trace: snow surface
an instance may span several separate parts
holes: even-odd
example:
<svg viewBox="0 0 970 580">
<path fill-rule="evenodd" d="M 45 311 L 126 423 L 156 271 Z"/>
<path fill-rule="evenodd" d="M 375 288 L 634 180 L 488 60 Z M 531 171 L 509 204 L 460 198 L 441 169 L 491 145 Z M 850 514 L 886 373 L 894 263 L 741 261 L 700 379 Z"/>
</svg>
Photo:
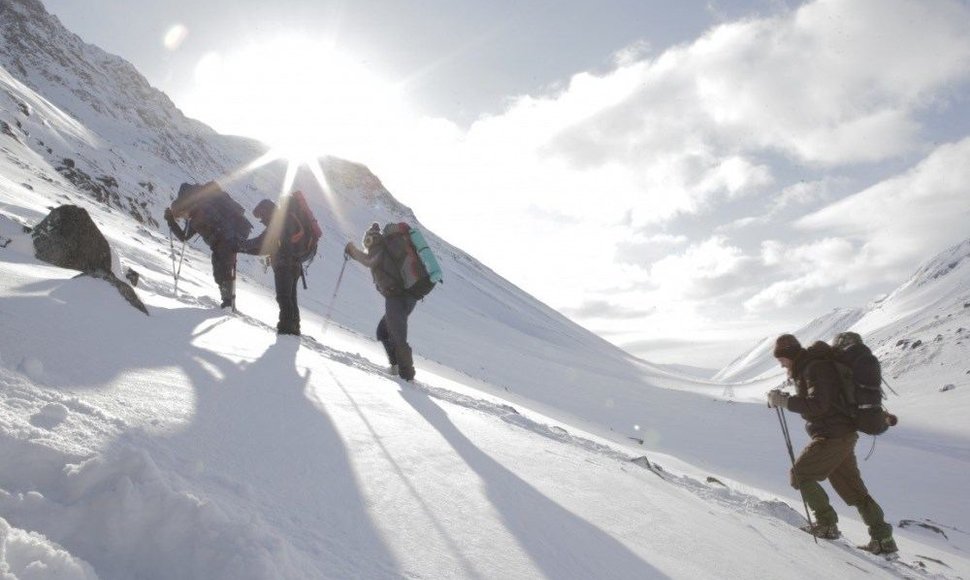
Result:
<svg viewBox="0 0 970 580">
<path fill-rule="evenodd" d="M 219 178 L 246 207 L 278 192 L 285 168 L 278 163 L 235 174 L 263 151 L 252 142 L 224 137 L 183 116 L 128 65 L 71 36 L 35 2 L 0 0 L 6 43 L 0 57 L 0 261 L 0 573 L 2 578 L 723 578 L 922 576 L 953 578 L 970 576 L 970 504 L 965 501 L 970 459 L 965 339 L 970 267 L 958 248 L 855 322 L 873 336 L 900 397 L 888 401 L 903 422 L 880 440 L 862 473 L 892 522 L 915 522 L 899 532 L 900 564 L 869 557 L 843 541 L 815 543 L 798 529 L 802 501 L 787 484 L 788 461 L 775 414 L 764 407 L 764 392 L 781 381 L 770 369 L 736 371 L 752 381 L 725 383 L 640 361 L 568 321 L 429 231 L 429 240 L 442 262 L 446 282 L 419 305 L 410 322 L 420 382 L 407 384 L 385 375 L 382 349 L 371 337 L 382 306 L 366 271 L 351 262 L 337 290 L 341 248 L 375 220 L 420 222 L 364 167 L 336 159 L 323 160 L 326 188 L 305 174 L 298 177 L 327 233 L 300 299 L 307 337 L 276 337 L 272 280 L 256 259 L 241 258 L 237 315 L 217 310 L 207 251 L 200 242 L 188 246 L 177 295 L 173 290 L 171 242 L 155 227 L 180 181 Z M 118 270 L 132 267 L 142 275 L 137 291 L 150 310 L 148 318 L 132 308 L 106 283 L 36 261 L 24 230 L 61 202 L 85 206 L 111 243 Z M 845 535 L 861 543 L 866 533 L 857 516 L 835 498 Z M 797 417 L 790 417 L 796 446 L 806 442 Z M 92 179 L 79 178 L 63 161 L 68 157 Z M 838 325 L 817 325 L 821 336 Z M 940 381 L 956 387 L 939 393 Z"/>
</svg>

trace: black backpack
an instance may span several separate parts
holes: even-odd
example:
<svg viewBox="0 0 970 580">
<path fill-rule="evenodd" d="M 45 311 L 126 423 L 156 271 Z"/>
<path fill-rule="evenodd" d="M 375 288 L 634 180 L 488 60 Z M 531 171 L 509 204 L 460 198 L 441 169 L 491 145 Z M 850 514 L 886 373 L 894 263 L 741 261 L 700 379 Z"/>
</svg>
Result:
<svg viewBox="0 0 970 580">
<path fill-rule="evenodd" d="M 240 243 L 248 238 L 253 226 L 245 217 L 245 209 L 237 202 L 215 182 L 209 182 L 203 185 L 183 183 L 180 188 L 178 194 L 171 207 L 176 216 L 193 214 L 201 217 L 207 226 L 217 231 L 226 240 L 234 244 Z"/>
<path fill-rule="evenodd" d="M 842 380 L 841 397 L 845 410 L 854 420 L 858 431 L 871 435 L 880 435 L 896 423 L 896 417 L 888 412 L 883 406 L 882 402 L 885 397 L 881 387 L 882 381 L 880 363 L 857 333 L 847 332 L 838 335 L 833 342 L 832 359 Z"/>
</svg>

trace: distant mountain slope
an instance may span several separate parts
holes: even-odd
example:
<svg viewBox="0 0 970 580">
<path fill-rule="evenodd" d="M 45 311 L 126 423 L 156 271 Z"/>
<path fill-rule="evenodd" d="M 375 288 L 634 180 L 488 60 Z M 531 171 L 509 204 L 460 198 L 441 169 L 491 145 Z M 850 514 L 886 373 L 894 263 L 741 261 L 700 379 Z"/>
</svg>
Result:
<svg viewBox="0 0 970 580">
<path fill-rule="evenodd" d="M 754 379 L 772 371 L 778 371 L 778 364 L 772 355 L 777 334 L 763 339 L 750 350 L 733 361 L 714 375 L 713 380 L 725 382 L 740 382 Z M 789 332 L 796 335 L 803 344 L 807 345 L 818 340 L 828 341 L 836 334 L 849 328 L 863 316 L 862 309 L 837 308 L 826 314 L 815 319 L 796 331 L 780 329 L 778 334 Z"/>
<path fill-rule="evenodd" d="M 970 388 L 970 238 L 946 250 L 924 264 L 909 279 L 890 294 L 861 310 L 835 310 L 794 333 L 805 344 L 818 339 L 830 341 L 836 333 L 846 330 L 858 332 L 882 361 L 884 378 L 915 393 L 928 395 L 948 386 Z M 725 381 L 743 381 L 774 374 L 781 375 L 781 371 L 771 372 L 777 366 L 771 354 L 773 337 L 768 337 L 717 374 L 715 379 Z"/>
</svg>

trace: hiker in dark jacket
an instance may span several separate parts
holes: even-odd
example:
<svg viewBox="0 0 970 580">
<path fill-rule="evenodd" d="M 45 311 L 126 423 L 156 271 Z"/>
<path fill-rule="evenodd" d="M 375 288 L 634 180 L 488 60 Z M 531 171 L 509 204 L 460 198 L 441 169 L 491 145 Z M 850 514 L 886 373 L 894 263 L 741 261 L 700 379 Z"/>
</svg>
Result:
<svg viewBox="0 0 970 580">
<path fill-rule="evenodd" d="M 406 293 L 400 270 L 387 250 L 378 223 L 373 223 L 364 236 L 363 245 L 366 252 L 359 249 L 351 242 L 346 245 L 344 254 L 369 268 L 378 291 L 385 299 L 385 313 L 378 324 L 376 336 L 384 347 L 389 361 L 391 374 L 396 374 L 408 381 L 413 381 L 415 374 L 412 351 L 407 341 L 408 318 L 418 301 Z"/>
<path fill-rule="evenodd" d="M 235 220 L 231 224 L 212 203 L 198 202 L 189 199 L 195 197 L 204 198 L 210 191 L 218 191 L 218 184 L 211 182 L 203 186 L 184 183 L 180 188 L 178 196 L 170 208 L 166 208 L 163 216 L 173 234 L 181 241 L 186 241 L 199 234 L 211 251 L 211 260 L 214 278 L 220 290 L 222 308 L 235 307 L 236 248 L 238 232 L 232 231 Z M 186 228 L 180 227 L 176 220 L 186 218 Z M 246 228 L 242 236 L 247 236 L 250 229 Z"/>
<path fill-rule="evenodd" d="M 778 336 L 773 355 L 788 372 L 796 387 L 796 394 L 792 395 L 776 389 L 768 393 L 768 406 L 785 408 L 802 416 L 806 421 L 806 429 L 812 440 L 795 461 L 790 473 L 792 486 L 799 491 L 814 513 L 816 522 L 810 531 L 819 538 L 834 539 L 841 536 L 837 526 L 838 517 L 819 481 L 827 479 L 838 494 L 848 505 L 856 507 L 868 528 L 871 541 L 861 548 L 876 554 L 897 552 L 897 548 L 892 535 L 892 526 L 886 522 L 882 509 L 869 493 L 861 477 L 854 450 L 858 436 L 853 419 L 848 415 L 842 402 L 841 377 L 834 363 L 832 349 L 825 342 L 817 342 L 805 350 L 792 334 Z"/>
<path fill-rule="evenodd" d="M 257 204 L 252 213 L 266 228 L 260 235 L 241 244 L 238 250 L 242 253 L 269 256 L 273 270 L 277 302 L 279 307 L 279 317 L 277 327 L 278 335 L 301 335 L 300 316 L 297 298 L 297 284 L 302 274 L 302 264 L 295 258 L 289 241 L 300 226 L 291 219 L 291 214 L 280 213 L 281 219 L 273 220 L 278 213 L 276 204 L 266 198 Z"/>
</svg>

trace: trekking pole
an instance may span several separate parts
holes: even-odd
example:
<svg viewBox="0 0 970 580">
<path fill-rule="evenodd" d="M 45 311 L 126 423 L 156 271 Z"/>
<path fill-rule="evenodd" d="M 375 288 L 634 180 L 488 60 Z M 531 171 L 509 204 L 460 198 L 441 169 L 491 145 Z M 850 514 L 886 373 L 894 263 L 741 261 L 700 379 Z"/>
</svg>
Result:
<svg viewBox="0 0 970 580">
<path fill-rule="evenodd" d="M 175 293 L 177 298 L 178 292 L 178 283 L 180 279 L 180 273 L 183 261 L 186 243 L 187 242 L 183 240 L 180 254 L 178 262 L 178 266 L 175 275 Z"/>
<path fill-rule="evenodd" d="M 335 288 L 326 312 L 325 321 L 323 328 L 323 333 L 326 333 L 331 322 L 331 317 L 332 311 L 339 289 L 349 257 L 345 253 L 344 260 L 336 284 Z"/>
<path fill-rule="evenodd" d="M 780 425 L 781 427 L 793 468 L 795 464 L 795 459 L 786 417 L 784 411 L 781 407 L 776 407 Z M 812 534 L 816 544 L 818 544 L 818 538 L 812 530 L 813 525 L 807 502 L 800 488 L 798 489 L 803 500 L 803 504 L 809 526 L 809 529 Z"/>
<path fill-rule="evenodd" d="M 177 290 L 178 280 L 176 272 L 176 266 L 174 245 L 172 233 L 170 229 L 169 235 L 170 249 L 170 255 L 172 262 L 172 269 L 174 288 L 175 296 L 177 300 L 178 297 Z"/>
<path fill-rule="evenodd" d="M 897 392 L 893 389 L 892 388 L 884 378 L 882 378 L 882 381 L 891 392 L 898 397 L 899 396 Z"/>
</svg>

